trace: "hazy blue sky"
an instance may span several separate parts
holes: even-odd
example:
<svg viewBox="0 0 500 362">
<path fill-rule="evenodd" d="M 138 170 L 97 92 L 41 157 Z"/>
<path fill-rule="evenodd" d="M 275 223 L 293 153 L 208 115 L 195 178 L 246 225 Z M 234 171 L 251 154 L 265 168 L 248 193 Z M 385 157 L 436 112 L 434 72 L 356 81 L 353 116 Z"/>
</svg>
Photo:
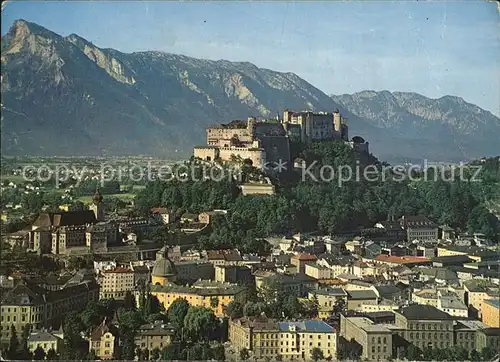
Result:
<svg viewBox="0 0 500 362">
<path fill-rule="evenodd" d="M 419 2 L 413 1 L 391 2 L 386 1 L 312 2 L 127 2 L 98 2 L 94 1 L 42 2 L 15 1 L 8 4 L 2 12 L 2 35 L 6 32 L 14 20 L 20 18 L 37 23 L 63 35 L 75 33 L 102 47 L 110 47 L 125 52 L 145 50 L 158 50 L 203 58 L 253 62 L 257 66 L 297 74 L 328 94 L 350 93 L 366 89 L 417 92 L 433 98 L 449 94 L 458 96 L 500 115 L 500 18 L 496 3 L 477 0 L 465 1 Z"/>
</svg>

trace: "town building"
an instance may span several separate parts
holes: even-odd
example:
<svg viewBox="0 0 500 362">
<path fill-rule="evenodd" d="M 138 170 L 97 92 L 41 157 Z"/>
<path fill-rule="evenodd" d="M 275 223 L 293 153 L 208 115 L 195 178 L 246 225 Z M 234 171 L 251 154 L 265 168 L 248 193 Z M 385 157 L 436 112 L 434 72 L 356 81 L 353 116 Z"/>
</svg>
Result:
<svg viewBox="0 0 500 362">
<path fill-rule="evenodd" d="M 378 361 L 390 360 L 392 356 L 392 331 L 384 325 L 375 324 L 372 320 L 364 317 L 347 317 L 341 314 L 340 329 L 340 333 L 345 339 L 349 341 L 353 339 L 362 346 L 361 360 Z"/>
<path fill-rule="evenodd" d="M 32 353 L 39 347 L 43 349 L 46 355 L 51 349 L 58 353 L 63 345 L 63 332 L 50 332 L 43 330 L 37 331 L 32 331 L 28 337 L 27 342 L 28 351 Z"/>
<path fill-rule="evenodd" d="M 152 208 L 150 211 L 150 217 L 158 223 L 163 224 L 169 224 L 175 222 L 175 214 L 167 209 L 168 208 L 159 207 L 155 207 L 157 208 Z"/>
<path fill-rule="evenodd" d="M 114 354 L 119 345 L 119 331 L 105 318 L 101 324 L 91 333 L 89 340 L 89 352 L 94 351 L 97 357 L 102 360 L 109 360 L 114 359 Z"/>
<path fill-rule="evenodd" d="M 433 222 L 426 217 L 421 215 L 415 216 L 403 216 L 398 220 L 402 226 L 406 231 L 406 236 L 408 241 L 418 240 L 421 241 L 427 241 L 438 240 L 439 233 L 439 229 L 438 225 Z"/>
<path fill-rule="evenodd" d="M 176 281 L 180 284 L 183 283 L 191 283 L 196 281 L 200 279 L 205 280 L 215 280 L 215 269 L 214 264 L 207 261 L 201 260 L 183 260 L 174 262 L 174 264 L 177 275 Z"/>
<path fill-rule="evenodd" d="M 174 332 L 173 326 L 165 323 L 161 321 L 155 321 L 154 323 L 150 323 L 146 324 L 140 326 L 135 336 L 135 343 L 136 347 L 143 350 L 147 349 L 151 352 L 153 349 L 157 348 L 161 351 L 168 345 L 171 343 Z M 146 360 L 151 356 L 145 356 Z"/>
<path fill-rule="evenodd" d="M 236 295 L 243 292 L 245 288 L 236 284 L 224 283 L 219 283 L 211 281 L 200 281 L 190 286 L 182 286 L 171 283 L 161 285 L 153 284 L 148 287 L 152 295 L 156 296 L 166 311 L 174 301 L 179 298 L 185 299 L 190 305 L 194 306 L 205 307 L 213 310 L 216 316 L 220 317 L 224 315 L 224 311 L 228 304 L 233 301 Z M 140 305 L 140 295 L 136 292 L 136 299 Z"/>
<path fill-rule="evenodd" d="M 276 360 L 278 356 L 284 360 L 311 360 L 312 352 L 315 347 L 321 350 L 325 358 L 335 358 L 337 347 L 337 335 L 334 329 L 323 321 L 313 320 L 308 320 L 289 322 L 280 322 L 261 316 L 260 317 L 235 319 L 229 321 L 229 339 L 233 347 L 239 351 L 245 348 L 249 350 L 255 358 L 260 359 L 267 358 L 272 360 Z"/>
<path fill-rule="evenodd" d="M 254 274 L 257 292 L 260 292 L 265 284 L 273 283 L 273 279 L 282 286 L 284 293 L 298 297 L 306 297 L 309 291 L 317 289 L 318 285 L 318 281 L 313 278 L 301 273 L 291 275 L 262 270 L 257 270 Z"/>
<path fill-rule="evenodd" d="M 216 265 L 215 268 L 215 281 L 221 283 L 231 283 L 246 284 L 253 283 L 254 279 L 251 268 L 247 266 L 243 265 Z"/>
<path fill-rule="evenodd" d="M 322 321 L 316 320 L 302 320 L 304 321 L 284 322 L 279 322 L 279 330 L 280 354 L 284 360 L 312 360 L 312 352 L 317 347 L 322 353 L 325 359 L 332 359 L 336 358 L 337 346 L 337 334 L 333 327 Z"/>
<path fill-rule="evenodd" d="M 128 292 L 132 293 L 135 288 L 135 277 L 134 272 L 132 269 L 121 267 L 116 267 L 116 268 L 104 271 L 100 279 L 100 299 L 109 299 L 122 300 L 125 298 L 125 294 Z"/>
<path fill-rule="evenodd" d="M 280 346 L 279 335 L 280 331 L 278 323 L 272 319 L 268 319 L 262 315 L 258 317 L 247 317 L 229 320 L 228 329 L 228 336 L 231 344 L 237 352 L 245 348 L 258 358 L 263 358 L 267 357 L 274 361 L 280 354 Z"/>
<path fill-rule="evenodd" d="M 89 301 L 97 301 L 99 298 L 99 286 L 94 279 L 79 279 L 80 275 L 76 275 L 64 285 L 56 290 L 48 290 L 37 285 L 22 279 L 18 281 L 14 287 L 6 292 L 2 293 L 1 306 L 1 324 L 0 329 L 2 341 L 8 341 L 10 337 L 10 330 L 12 324 L 18 331 L 22 331 L 26 325 L 31 325 L 34 329 L 48 328 L 61 322 L 68 313 L 84 309 Z"/>
<path fill-rule="evenodd" d="M 42 254 L 48 253 L 57 254 L 68 254 L 75 250 L 83 252 L 93 252 L 106 251 L 108 246 L 115 244 L 118 240 L 118 228 L 116 224 L 108 222 L 99 221 L 92 210 L 84 210 L 80 211 L 70 211 L 66 212 L 62 211 L 53 213 L 41 213 L 32 225 L 30 233 L 30 249 Z"/>
<path fill-rule="evenodd" d="M 500 328 L 500 301 L 497 297 L 497 299 L 488 299 L 484 300 L 483 305 L 481 318 L 482 318 L 483 323 L 490 327 L 496 328 Z"/>
<path fill-rule="evenodd" d="M 319 289 L 311 291 L 308 294 L 309 299 L 316 299 L 318 303 L 318 315 L 321 319 L 330 317 L 335 307 L 340 300 L 344 300 L 344 306 L 347 302 L 348 293 L 344 289 L 340 288 L 319 288 Z"/>
<path fill-rule="evenodd" d="M 290 260 L 290 263 L 296 267 L 297 269 L 297 273 L 305 273 L 305 269 L 306 263 L 316 262 L 317 258 L 316 256 L 308 253 L 298 253 L 300 254 L 293 255 Z"/>
<path fill-rule="evenodd" d="M 498 252 L 493 251 L 488 249 L 475 246 L 459 246 L 449 245 L 445 246 L 441 245 L 437 248 L 437 257 L 451 256 L 466 255 L 472 260 L 476 262 L 481 262 L 490 260 L 494 261 L 498 260 Z"/>
<path fill-rule="evenodd" d="M 396 318 L 396 326 L 399 327 L 398 334 L 413 345 L 421 349 L 429 347 L 442 349 L 454 346 L 454 320 L 452 316 L 429 305 L 419 305 L 415 304 L 403 307 L 395 312 Z"/>
</svg>

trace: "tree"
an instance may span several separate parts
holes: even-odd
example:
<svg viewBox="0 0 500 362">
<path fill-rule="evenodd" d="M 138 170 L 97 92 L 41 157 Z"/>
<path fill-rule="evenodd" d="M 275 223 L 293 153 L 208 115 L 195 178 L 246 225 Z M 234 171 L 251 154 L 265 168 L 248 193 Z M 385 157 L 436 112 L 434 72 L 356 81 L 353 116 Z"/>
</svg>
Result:
<svg viewBox="0 0 500 362">
<path fill-rule="evenodd" d="M 420 359 L 422 352 L 421 350 L 412 344 L 410 344 L 407 349 L 406 352 L 406 358 L 410 360 L 416 360 Z"/>
<path fill-rule="evenodd" d="M 149 293 L 145 295 L 145 301 L 142 310 L 144 316 L 146 319 L 149 315 L 161 312 L 163 307 L 156 296 L 155 296 L 150 293 Z"/>
<path fill-rule="evenodd" d="M 480 353 L 475 349 L 473 349 L 470 353 L 470 360 L 473 361 L 480 361 L 481 357 Z"/>
<path fill-rule="evenodd" d="M 186 337 L 187 335 L 192 342 L 205 341 L 213 339 L 215 337 L 215 333 L 217 329 L 218 321 L 212 310 L 204 307 L 200 307 L 190 306 L 184 320 L 184 332 Z"/>
<path fill-rule="evenodd" d="M 37 346 L 37 347 L 33 352 L 33 359 L 36 360 L 41 360 L 45 359 L 46 354 L 44 350 L 41 346 Z"/>
<path fill-rule="evenodd" d="M 486 347 L 482 349 L 481 354 L 481 359 L 485 361 L 488 361 L 492 359 L 498 352 L 494 349 L 490 347 Z"/>
<path fill-rule="evenodd" d="M 19 343 L 15 326 L 12 323 L 11 328 L 11 330 L 9 344 L 8 351 L 7 353 L 9 357 L 13 359 L 16 358 L 20 344 Z"/>
<path fill-rule="evenodd" d="M 243 306 L 241 302 L 234 300 L 227 305 L 225 313 L 228 316 L 232 319 L 239 318 L 243 317 Z"/>
<path fill-rule="evenodd" d="M 214 359 L 217 361 L 225 361 L 225 352 L 224 345 L 221 343 L 219 343 L 212 348 L 213 359 Z"/>
<path fill-rule="evenodd" d="M 87 360 L 93 361 L 98 360 L 98 358 L 94 349 L 91 349 L 88 354 L 87 356 Z"/>
<path fill-rule="evenodd" d="M 87 210 L 87 208 L 84 203 L 78 200 L 77 199 L 74 203 L 69 206 L 69 211 L 80 211 Z"/>
<path fill-rule="evenodd" d="M 135 309 L 135 301 L 133 296 L 131 292 L 129 291 L 128 290 L 125 294 L 124 299 L 124 308 L 127 309 Z"/>
<path fill-rule="evenodd" d="M 239 355 L 240 359 L 244 361 L 249 359 L 250 355 L 248 349 L 244 348 L 240 350 Z"/>
<path fill-rule="evenodd" d="M 49 360 L 53 360 L 57 359 L 57 355 L 56 351 L 52 348 L 47 351 L 46 359 Z"/>
<path fill-rule="evenodd" d="M 284 314 L 286 318 L 296 318 L 302 315 L 303 313 L 303 308 L 302 306 L 296 297 L 292 295 L 288 295 L 285 299 L 283 303 L 282 308 Z"/>
<path fill-rule="evenodd" d="M 178 298 L 174 300 L 168 309 L 167 312 L 169 322 L 173 325 L 175 332 L 175 336 L 178 340 L 181 336 L 181 330 L 184 325 L 184 320 L 187 314 L 190 307 L 188 302 L 182 298 Z"/>
<path fill-rule="evenodd" d="M 78 343 L 81 339 L 80 332 L 85 328 L 80 318 L 79 313 L 75 312 L 70 312 L 65 318 L 63 322 L 64 339 L 68 342 L 70 346 L 74 348 Z"/>
<path fill-rule="evenodd" d="M 316 347 L 312 349 L 311 353 L 311 357 L 313 361 L 316 361 L 324 359 L 323 351 L 320 348 Z"/>
<path fill-rule="evenodd" d="M 94 327 L 98 325 L 103 317 L 102 314 L 102 309 L 96 301 L 90 301 L 80 315 L 81 322 L 82 322 L 86 330 L 89 331 Z"/>
</svg>

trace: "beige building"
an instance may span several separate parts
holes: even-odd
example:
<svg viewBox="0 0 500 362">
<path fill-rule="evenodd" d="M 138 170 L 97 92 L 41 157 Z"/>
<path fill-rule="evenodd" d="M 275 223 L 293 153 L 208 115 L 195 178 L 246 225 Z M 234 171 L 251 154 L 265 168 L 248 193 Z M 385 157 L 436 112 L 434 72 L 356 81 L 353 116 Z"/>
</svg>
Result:
<svg viewBox="0 0 500 362">
<path fill-rule="evenodd" d="M 337 347 L 337 335 L 333 328 L 324 322 L 315 320 L 308 320 L 292 322 L 278 322 L 261 317 L 256 318 L 243 318 L 229 321 L 229 339 L 232 345 L 239 351 L 246 347 L 256 358 L 267 358 L 274 360 L 279 356 L 284 360 L 311 360 L 311 353 L 314 348 L 318 348 L 322 351 L 325 358 L 335 358 Z"/>
<path fill-rule="evenodd" d="M 327 267 L 314 262 L 310 263 L 306 263 L 304 271 L 306 275 L 318 280 L 332 279 L 336 277 L 335 274 L 334 270 L 331 269 Z"/>
<path fill-rule="evenodd" d="M 109 270 L 105 270 L 102 274 L 100 285 L 101 285 L 100 292 L 100 299 L 110 299 L 123 300 L 125 296 L 126 292 L 133 292 L 135 288 L 134 281 L 134 271 L 130 269 L 122 267 L 117 267 Z"/>
<path fill-rule="evenodd" d="M 115 351 L 119 344 L 119 337 L 118 330 L 105 319 L 104 319 L 102 323 L 93 331 L 89 339 L 89 352 L 93 350 L 98 358 L 102 360 L 109 360 L 114 359 L 114 355 Z"/>
<path fill-rule="evenodd" d="M 93 280 L 78 280 L 78 274 L 64 285 L 55 290 L 48 290 L 23 280 L 18 281 L 14 288 L 2 294 L 1 309 L 1 324 L 0 329 L 2 341 L 8 341 L 10 337 L 10 333 L 11 325 L 14 325 L 17 331 L 22 331 L 25 326 L 29 324 L 34 328 L 38 329 L 51 327 L 54 324 L 60 323 L 67 314 L 73 311 L 83 310 L 90 300 L 97 301 L 99 296 L 99 285 Z"/>
<path fill-rule="evenodd" d="M 242 196 L 249 195 L 274 195 L 275 193 L 275 186 L 269 183 L 258 183 L 254 182 L 252 183 L 245 183 L 239 186 L 242 191 Z"/>
<path fill-rule="evenodd" d="M 333 328 L 325 322 L 317 320 L 303 320 L 305 321 L 287 322 L 279 322 L 279 326 L 280 332 L 279 336 L 280 348 L 280 354 L 284 360 L 295 360 L 300 359 L 308 361 L 312 360 L 312 351 L 316 348 L 321 350 L 325 359 L 332 359 L 336 358 L 337 346 L 337 334 Z"/>
<path fill-rule="evenodd" d="M 399 310 L 395 311 L 395 324 L 399 329 L 398 334 L 409 342 L 421 349 L 429 347 L 442 349 L 454 346 L 454 318 L 448 314 L 428 305 L 414 305 L 406 306 Z"/>
<path fill-rule="evenodd" d="M 361 357 L 363 360 L 378 361 L 390 360 L 392 356 L 392 331 L 383 325 L 374 324 L 370 319 L 362 317 L 346 317 L 341 314 L 340 333 L 345 339 L 349 341 L 353 339 L 363 347 Z"/>
<path fill-rule="evenodd" d="M 27 342 L 28 350 L 32 353 L 39 347 L 43 349 L 46 355 L 51 349 L 58 353 L 63 344 L 63 336 L 62 332 L 49 332 L 41 330 L 39 331 L 32 331 L 28 337 Z"/>
<path fill-rule="evenodd" d="M 228 333 L 230 344 L 238 351 L 246 348 L 253 355 L 258 358 L 263 358 L 267 357 L 273 360 L 280 354 L 279 335 L 279 326 L 276 321 L 261 317 L 249 318 L 245 318 L 229 320 Z"/>
<path fill-rule="evenodd" d="M 160 321 L 156 321 L 156 322 L 143 325 L 139 328 L 135 337 L 135 344 L 137 348 L 144 350 L 147 348 L 150 352 L 150 354 L 153 349 L 157 348 L 161 351 L 168 345 L 171 343 L 172 337 L 174 335 L 174 331 L 173 326 Z M 147 360 L 150 356 L 146 356 Z"/>
</svg>

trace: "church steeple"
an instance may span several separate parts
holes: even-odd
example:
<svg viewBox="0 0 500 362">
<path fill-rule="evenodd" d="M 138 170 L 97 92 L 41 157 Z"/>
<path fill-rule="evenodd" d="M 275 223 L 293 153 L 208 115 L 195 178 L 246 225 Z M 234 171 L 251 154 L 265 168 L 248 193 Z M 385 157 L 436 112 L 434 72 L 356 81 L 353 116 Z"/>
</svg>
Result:
<svg viewBox="0 0 500 362">
<path fill-rule="evenodd" d="M 101 193 L 100 192 L 99 187 L 96 187 L 96 191 L 92 199 L 93 200 L 92 204 L 90 208 L 94 212 L 96 220 L 99 222 L 103 222 L 104 221 L 105 213 L 104 208 L 103 197 Z"/>
<path fill-rule="evenodd" d="M 93 196 L 93 202 L 96 206 L 97 205 L 101 203 L 102 203 L 103 198 L 102 194 L 101 194 L 98 186 L 97 185 L 96 190 Z"/>
</svg>

